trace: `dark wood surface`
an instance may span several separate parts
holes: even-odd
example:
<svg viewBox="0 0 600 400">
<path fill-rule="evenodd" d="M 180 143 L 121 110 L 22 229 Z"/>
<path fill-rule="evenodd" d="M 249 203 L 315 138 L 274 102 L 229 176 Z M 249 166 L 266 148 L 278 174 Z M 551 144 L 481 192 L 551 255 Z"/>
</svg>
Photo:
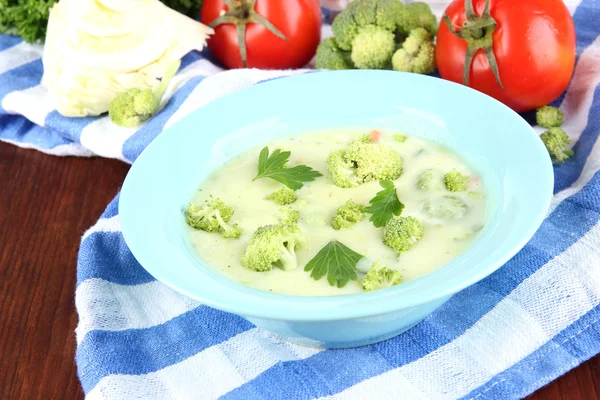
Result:
<svg viewBox="0 0 600 400">
<path fill-rule="evenodd" d="M 117 193 L 128 169 L 127 165 L 118 161 L 95 158 L 61 158 L 0 143 L 0 399 L 54 399 L 67 400 L 84 398 L 77 378 L 74 360 L 75 344 L 74 330 L 78 321 L 74 305 L 74 293 L 76 277 L 76 256 L 81 236 L 87 228 L 94 224 L 109 202 Z M 589 400 L 600 399 L 600 356 L 597 356 L 530 396 L 530 400 Z"/>
</svg>

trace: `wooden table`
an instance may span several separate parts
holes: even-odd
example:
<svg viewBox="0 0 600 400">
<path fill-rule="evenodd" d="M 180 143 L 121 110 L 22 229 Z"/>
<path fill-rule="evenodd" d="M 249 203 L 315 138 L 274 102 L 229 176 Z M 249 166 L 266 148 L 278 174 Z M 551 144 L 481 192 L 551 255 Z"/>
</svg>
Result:
<svg viewBox="0 0 600 400">
<path fill-rule="evenodd" d="M 0 399 L 55 399 L 66 400 L 83 398 L 83 393 L 77 378 L 74 360 L 75 344 L 74 331 L 78 322 L 74 304 L 74 294 L 76 278 L 76 256 L 81 236 L 87 228 L 94 224 L 109 202 L 117 193 L 128 170 L 128 166 L 122 162 L 97 158 L 61 158 L 0 143 Z M 600 399 L 600 355 L 531 395 L 530 400 L 587 400 Z"/>
</svg>

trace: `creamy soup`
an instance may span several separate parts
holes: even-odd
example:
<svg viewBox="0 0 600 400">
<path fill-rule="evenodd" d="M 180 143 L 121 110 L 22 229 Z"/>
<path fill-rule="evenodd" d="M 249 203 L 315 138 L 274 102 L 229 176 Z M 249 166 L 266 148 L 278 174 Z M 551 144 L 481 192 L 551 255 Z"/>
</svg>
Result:
<svg viewBox="0 0 600 400">
<path fill-rule="evenodd" d="M 235 211 L 228 223 L 237 223 L 243 232 L 238 239 L 227 239 L 218 234 L 188 227 L 191 242 L 198 255 L 211 267 L 236 282 L 262 290 L 294 295 L 316 296 L 349 294 L 363 291 L 361 280 L 371 264 L 375 262 L 398 271 L 404 283 L 436 270 L 461 254 L 473 243 L 485 220 L 486 204 L 483 185 L 476 172 L 455 154 L 429 141 L 409 136 L 405 141 L 397 141 L 392 132 L 383 132 L 378 142 L 396 150 L 402 158 L 403 166 L 401 176 L 393 180 L 399 200 L 403 203 L 402 217 L 411 216 L 419 219 L 423 228 L 423 237 L 408 250 L 399 254 L 384 244 L 382 228 L 376 228 L 367 216 L 352 227 L 337 230 L 332 227 L 332 218 L 338 207 L 350 200 L 365 206 L 382 188 L 378 181 L 371 181 L 352 188 L 342 188 L 335 186 L 327 167 L 327 158 L 333 150 L 343 149 L 366 132 L 337 130 L 312 133 L 278 139 L 265 145 L 272 151 L 278 148 L 292 152 L 287 166 L 305 164 L 320 172 L 323 176 L 305 184 L 296 193 L 298 200 L 289 206 L 299 211 L 298 226 L 308 239 L 308 245 L 297 249 L 298 268 L 286 271 L 276 266 L 265 272 L 256 272 L 242 266 L 241 259 L 252 235 L 260 226 L 279 223 L 279 206 L 266 197 L 284 186 L 275 180 L 265 178 L 256 180 L 259 154 L 264 144 L 232 159 L 203 183 L 192 203 L 200 205 L 211 196 L 220 198 Z M 357 265 L 358 279 L 349 281 L 344 287 L 331 286 L 325 278 L 314 280 L 303 267 L 331 240 L 336 240 L 365 257 Z M 443 213 L 432 216 L 431 210 L 453 199 L 443 196 L 455 196 L 467 205 L 455 218 L 444 218 Z M 464 191 L 450 192 L 444 184 L 444 175 L 454 169 L 470 178 Z M 420 188 L 417 181 L 425 170 L 432 174 L 432 185 L 427 189 Z"/>
</svg>

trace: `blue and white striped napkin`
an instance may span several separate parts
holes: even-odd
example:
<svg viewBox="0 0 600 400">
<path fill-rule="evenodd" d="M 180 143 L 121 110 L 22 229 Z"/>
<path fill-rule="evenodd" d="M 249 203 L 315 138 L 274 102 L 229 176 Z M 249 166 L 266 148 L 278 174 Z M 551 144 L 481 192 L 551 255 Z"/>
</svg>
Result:
<svg viewBox="0 0 600 400">
<path fill-rule="evenodd" d="M 522 398 L 600 351 L 600 144 L 597 140 L 600 130 L 600 4 L 595 0 L 567 1 L 576 23 L 578 59 L 574 77 L 568 91 L 556 103 L 565 113 L 565 127 L 575 144 L 576 157 L 555 168 L 556 184 L 552 208 L 542 226 L 525 248 L 494 274 L 459 293 L 428 318 L 400 336 L 375 345 L 347 350 L 320 350 L 293 345 L 272 336 L 239 317 L 210 308 L 178 294 L 157 281 L 140 266 L 129 251 L 120 232 L 116 198 L 97 222 L 82 238 L 77 269 L 76 305 L 79 317 L 76 360 L 81 383 L 88 399 L 368 399 L 504 399 Z M 148 143 L 177 120 L 218 97 L 271 78 L 305 71 L 274 71 L 242 70 L 222 72 L 205 54 L 191 53 L 184 58 L 182 69 L 168 90 L 169 101 L 161 113 L 137 130 L 117 129 L 104 118 L 68 119 L 57 113 L 39 83 L 42 74 L 41 47 L 28 45 L 13 37 L 0 36 L 0 140 L 56 155 L 103 156 L 133 162 Z M 439 16 L 447 0 L 439 0 L 433 5 Z"/>
</svg>

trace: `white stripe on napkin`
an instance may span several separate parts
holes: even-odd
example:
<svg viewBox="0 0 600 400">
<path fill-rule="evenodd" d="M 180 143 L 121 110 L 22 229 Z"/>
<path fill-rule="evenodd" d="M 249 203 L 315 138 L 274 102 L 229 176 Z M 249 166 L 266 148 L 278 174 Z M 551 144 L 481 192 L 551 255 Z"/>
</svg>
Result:
<svg viewBox="0 0 600 400">
<path fill-rule="evenodd" d="M 90 157 L 94 156 L 94 154 L 80 145 L 79 143 L 73 143 L 61 145 L 56 146 L 50 149 L 42 147 L 29 143 L 16 141 L 8 139 L 4 139 L 0 138 L 0 141 L 14 145 L 21 148 L 28 149 L 33 149 L 46 154 L 57 156 L 69 156 Z"/>
<path fill-rule="evenodd" d="M 43 51 L 43 45 L 33 45 L 25 42 L 22 42 L 0 52 L 0 75 L 10 70 L 15 69 L 25 64 L 41 58 Z"/>
<path fill-rule="evenodd" d="M 285 361 L 304 359 L 317 353 L 321 350 L 291 344 L 275 337 L 258 328 L 254 328 L 237 335 L 224 342 L 206 349 L 181 362 L 152 373 L 140 375 L 113 375 L 103 378 L 87 396 L 86 400 L 109 399 L 113 400 L 137 398 L 168 399 L 199 399 L 206 400 L 215 399 L 247 382 L 277 363 Z"/>
<path fill-rule="evenodd" d="M 122 154 L 122 150 L 124 142 L 136 133 L 139 128 L 127 128 L 119 127 L 113 124 L 108 116 L 104 116 L 90 123 L 83 128 L 80 138 L 81 144 L 88 149 L 92 149 L 99 156 L 110 158 L 115 158 L 130 163 Z"/>
<path fill-rule="evenodd" d="M 87 230 L 83 235 L 81 241 L 85 240 L 88 237 L 92 234 L 96 232 L 115 232 L 120 231 L 120 223 L 119 216 L 117 215 L 110 218 L 103 218 L 98 220 L 96 224 Z"/>
<path fill-rule="evenodd" d="M 49 113 L 55 109 L 53 102 L 46 89 L 39 85 L 23 90 L 14 91 L 6 95 L 2 101 L 2 107 L 8 114 L 21 114 L 30 121 L 40 126 L 44 127 L 46 118 Z"/>
<path fill-rule="evenodd" d="M 530 354 L 591 309 L 600 303 L 600 255 L 596 246 L 600 239 L 600 224 L 597 224 L 577 242 L 526 279 L 462 335 L 452 342 L 409 364 L 364 381 L 334 396 L 333 399 L 384 398 L 402 398 L 407 391 L 418 387 L 424 398 L 455 399 L 465 395 Z M 406 388 L 401 382 L 412 382 L 412 387 Z M 507 337 L 514 339 L 506 343 Z M 550 313 L 554 318 L 546 318 Z"/>
<path fill-rule="evenodd" d="M 116 331 L 121 330 L 147 328 L 164 323 L 186 312 L 198 307 L 200 303 L 176 292 L 165 285 L 156 281 L 138 285 L 122 285 L 109 282 L 99 278 L 91 278 L 81 283 L 76 290 L 75 301 L 80 319 L 76 331 L 76 338 L 78 346 L 89 331 L 94 330 Z"/>
</svg>

